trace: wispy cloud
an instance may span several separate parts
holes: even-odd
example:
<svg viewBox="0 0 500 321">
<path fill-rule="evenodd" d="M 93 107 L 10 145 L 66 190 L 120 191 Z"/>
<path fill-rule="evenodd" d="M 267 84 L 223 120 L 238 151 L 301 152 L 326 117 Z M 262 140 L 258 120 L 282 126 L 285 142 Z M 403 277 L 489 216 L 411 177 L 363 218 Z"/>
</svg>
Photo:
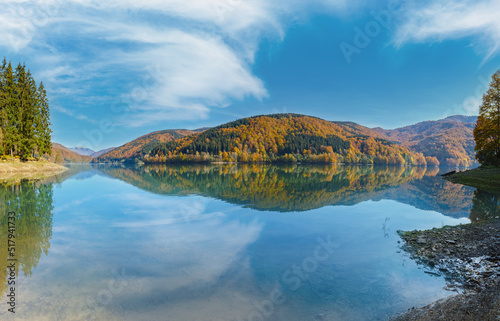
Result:
<svg viewBox="0 0 500 321">
<path fill-rule="evenodd" d="M 97 124 L 97 122 L 95 120 L 91 119 L 84 115 L 76 113 L 73 111 L 63 107 L 57 105 L 53 105 L 52 108 L 53 109 L 59 112 L 74 118 L 80 120 L 86 121 L 93 124 Z"/>
<path fill-rule="evenodd" d="M 416 2 L 409 2 L 404 9 L 404 17 L 395 37 L 395 43 L 400 46 L 406 43 L 416 42 L 441 41 L 448 39 L 457 39 L 467 37 L 472 37 L 475 46 L 488 58 L 499 51 L 500 47 L 500 21 L 498 14 L 500 11 L 500 2 L 495 0 L 448 0 L 442 1 L 432 0 L 434 1 Z"/>
<path fill-rule="evenodd" d="M 61 97 L 93 97 L 95 91 L 105 91 L 101 96 L 107 96 L 110 100 L 122 100 L 129 104 L 132 111 L 127 118 L 117 122 L 127 126 L 141 126 L 165 120 L 182 120 L 206 118 L 212 108 L 221 108 L 230 106 L 232 102 L 250 97 L 259 100 L 269 96 L 264 84 L 252 71 L 256 52 L 263 38 L 284 39 L 287 18 L 303 14 L 306 8 L 337 10 L 346 6 L 346 0 L 337 0 L 304 2 L 293 0 L 288 2 L 256 0 L 252 1 L 234 0 L 152 0 L 136 1 L 126 0 L 94 1 L 72 0 L 22 0 L 10 1 L 0 0 L 2 7 L 0 14 L 0 45 L 14 52 L 28 52 L 40 62 L 43 75 L 54 90 L 52 94 Z M 152 80 L 148 69 L 160 70 Z M 91 104 L 86 113 L 92 113 L 96 107 Z M 149 79 L 146 86 L 144 79 Z"/>
<path fill-rule="evenodd" d="M 224 107 L 230 104 L 232 99 L 241 100 L 249 96 L 261 99 L 267 96 L 267 92 L 261 80 L 253 75 L 250 66 L 250 62 L 240 55 L 223 41 L 221 37 L 202 32 L 190 33 L 178 30 L 170 30 L 161 32 L 145 27 L 127 31 L 119 36 L 123 39 L 141 42 L 148 45 L 138 58 L 136 53 L 126 53 L 119 58 L 124 62 L 139 62 L 146 66 L 151 60 L 155 62 L 155 69 L 161 71 L 151 76 L 147 85 L 139 84 L 131 94 L 129 99 L 135 104 L 134 113 L 139 116 L 124 121 L 130 125 L 143 125 L 153 120 L 164 119 L 183 119 L 202 118 L 208 115 L 208 107 Z M 121 40 L 115 33 L 115 40 Z"/>
</svg>

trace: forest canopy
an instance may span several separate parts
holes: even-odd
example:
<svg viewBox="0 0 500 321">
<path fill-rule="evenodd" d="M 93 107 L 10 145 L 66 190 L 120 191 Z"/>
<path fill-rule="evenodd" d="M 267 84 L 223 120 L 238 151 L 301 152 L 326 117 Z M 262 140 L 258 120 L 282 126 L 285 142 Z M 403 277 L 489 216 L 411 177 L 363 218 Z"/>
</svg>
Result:
<svg viewBox="0 0 500 321">
<path fill-rule="evenodd" d="M 379 134 L 367 128 L 354 123 L 342 122 L 331 122 L 314 117 L 295 114 L 278 114 L 272 115 L 256 116 L 238 120 L 192 135 L 166 142 L 146 145 L 136 157 L 141 158 L 146 163 L 191 162 L 211 162 L 215 161 L 248 163 L 253 162 L 285 162 L 371 164 L 416 165 L 426 165 L 427 161 L 423 155 L 409 150 L 401 145 L 381 138 Z"/>
<path fill-rule="evenodd" d="M 12 66 L 11 62 L 7 62 L 5 58 L 0 65 L 0 156 L 8 155 L 26 160 L 30 158 L 36 158 L 46 153 L 51 155 L 51 137 L 49 104 L 44 86 L 42 82 L 38 85 L 33 78 L 29 69 L 23 64 L 19 63 L 15 69 Z"/>
</svg>

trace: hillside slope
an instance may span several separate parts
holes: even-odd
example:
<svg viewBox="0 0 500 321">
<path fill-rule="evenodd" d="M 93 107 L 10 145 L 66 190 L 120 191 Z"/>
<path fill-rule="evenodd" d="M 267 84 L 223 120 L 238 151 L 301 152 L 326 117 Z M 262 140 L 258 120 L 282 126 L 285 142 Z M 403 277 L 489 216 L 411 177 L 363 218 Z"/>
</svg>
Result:
<svg viewBox="0 0 500 321">
<path fill-rule="evenodd" d="M 421 153 L 425 156 L 433 156 L 437 158 L 442 165 L 455 166 L 471 166 L 477 164 L 475 160 L 473 130 L 478 117 L 472 116 L 451 116 L 444 119 L 435 121 L 427 121 L 404 127 L 391 130 L 386 130 L 379 128 L 375 128 L 374 130 L 388 140 L 400 142 L 404 146 Z"/>
<path fill-rule="evenodd" d="M 72 151 L 60 144 L 52 143 L 52 156 L 45 155 L 42 157 L 51 162 L 58 163 L 88 163 L 94 158 L 90 156 L 81 155 L 73 151 Z"/>
<path fill-rule="evenodd" d="M 223 125 L 209 129 L 201 133 L 162 143 L 150 144 L 137 151 L 133 157 L 141 158 L 148 163 L 176 162 L 181 161 L 227 161 L 253 162 L 272 161 L 335 162 L 376 164 L 406 164 L 423 165 L 427 162 L 423 156 L 397 144 L 384 139 L 380 133 L 360 125 L 350 122 L 332 122 L 309 116 L 294 114 L 277 114 L 273 115 L 258 116 L 237 120 Z"/>
<path fill-rule="evenodd" d="M 165 130 L 149 133 L 119 147 L 113 149 L 99 156 L 94 158 L 93 162 L 118 162 L 141 158 L 144 154 L 143 150 L 147 150 L 159 143 L 166 142 L 184 137 L 190 135 L 195 134 L 199 131 L 194 131 L 182 129 L 178 129 L 176 130 Z"/>
</svg>

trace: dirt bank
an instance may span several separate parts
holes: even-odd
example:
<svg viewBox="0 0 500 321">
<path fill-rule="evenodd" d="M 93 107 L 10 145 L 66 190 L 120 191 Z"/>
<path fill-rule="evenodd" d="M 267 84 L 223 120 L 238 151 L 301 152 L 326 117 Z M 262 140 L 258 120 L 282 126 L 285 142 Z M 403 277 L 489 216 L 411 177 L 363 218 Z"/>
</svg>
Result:
<svg viewBox="0 0 500 321">
<path fill-rule="evenodd" d="M 56 164 L 42 159 L 38 161 L 28 161 L 24 162 L 17 160 L 0 160 L 0 177 L 4 177 L 8 173 L 25 173 L 48 172 L 62 172 L 68 169 L 62 165 Z"/>
</svg>

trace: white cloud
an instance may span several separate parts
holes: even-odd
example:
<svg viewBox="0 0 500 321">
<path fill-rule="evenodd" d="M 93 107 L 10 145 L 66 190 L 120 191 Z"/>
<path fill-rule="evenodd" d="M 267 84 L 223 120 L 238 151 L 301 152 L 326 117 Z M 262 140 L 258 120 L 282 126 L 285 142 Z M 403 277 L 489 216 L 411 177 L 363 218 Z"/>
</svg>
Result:
<svg viewBox="0 0 500 321">
<path fill-rule="evenodd" d="M 496 0 L 452 0 L 440 1 L 435 0 L 426 2 L 424 5 L 417 5 L 412 2 L 405 7 L 402 26 L 399 28 L 395 37 L 395 41 L 397 45 L 413 42 L 440 41 L 448 39 L 457 39 L 467 37 L 473 37 L 480 50 L 486 53 L 487 58 L 498 51 L 500 47 L 500 21 L 498 14 L 500 11 L 500 2 Z"/>
<path fill-rule="evenodd" d="M 31 280 L 30 290 L 26 292 L 26 300 L 40 316 L 37 304 L 39 297 L 52 290 L 43 285 L 47 278 L 62 276 L 52 273 L 54 265 L 75 266 L 81 267 L 81 261 L 99 262 L 90 269 L 83 268 L 70 278 L 75 282 L 69 282 L 64 297 L 57 297 L 58 301 L 64 301 L 65 310 L 62 315 L 70 314 L 72 319 L 82 311 L 81 303 L 88 304 L 105 290 L 113 279 L 122 282 L 122 287 L 114 286 L 112 293 L 112 306 L 124 307 L 138 292 L 142 298 L 154 297 L 158 293 L 179 298 L 175 305 L 152 306 L 147 303 L 125 319 L 136 320 L 143 318 L 146 310 L 148 319 L 188 320 L 201 319 L 218 306 L 214 301 L 223 298 L 222 304 L 240 304 L 241 308 L 248 309 L 248 301 L 259 298 L 255 293 L 227 297 L 225 293 L 237 291 L 242 276 L 254 278 L 249 262 L 248 247 L 257 241 L 264 226 L 256 220 L 247 222 L 228 217 L 227 212 L 234 210 L 241 211 L 241 207 L 222 206 L 219 213 L 206 212 L 207 199 L 200 197 L 166 197 L 140 192 L 127 193 L 102 195 L 103 200 L 112 200 L 122 206 L 115 224 L 110 220 L 116 213 L 111 216 L 103 212 L 86 211 L 84 217 L 79 217 L 77 225 L 67 224 L 59 228 L 53 227 L 59 241 L 51 243 L 50 253 Z M 206 301 L 206 296 L 186 297 L 178 293 L 203 293 L 207 291 L 214 292 L 210 300 Z M 114 239 L 103 247 L 102 231 L 85 226 L 103 226 L 110 234 L 105 233 L 104 237 Z M 109 310 L 107 304 L 91 305 L 92 309 L 96 308 L 97 318 L 101 319 L 101 312 Z M 200 315 L 200 318 L 178 317 L 182 310 Z M 220 286 L 222 278 L 237 281 L 233 288 L 229 286 L 234 282 Z M 77 204 L 70 204 L 72 212 Z M 25 319 L 34 318 L 29 313 Z M 52 282 L 55 290 L 58 282 Z M 54 319 L 50 313 L 45 317 Z M 115 319 L 107 316 L 108 321 Z M 138 266 L 142 270 L 137 274 Z M 96 270 L 104 272 L 96 274 Z M 223 310 L 219 314 L 228 313 Z M 75 238 L 75 233 L 81 237 Z M 119 319 L 124 319 L 121 313 Z"/>
<path fill-rule="evenodd" d="M 232 99 L 241 100 L 250 95 L 260 100 L 268 95 L 261 80 L 254 76 L 250 69 L 249 62 L 244 59 L 218 37 L 202 33 L 188 33 L 177 30 L 171 30 L 160 32 L 147 28 L 142 27 L 133 30 L 122 28 L 125 32 L 120 35 L 114 34 L 116 41 L 120 37 L 149 44 L 151 48 L 145 49 L 139 57 L 134 53 L 127 53 L 115 58 L 121 60 L 123 64 L 139 63 L 151 70 L 155 70 L 154 74 L 146 74 L 143 81 L 138 84 L 125 99 L 135 107 L 131 117 L 124 120 L 127 125 L 140 126 L 153 120 L 164 119 L 182 119 L 203 118 L 207 116 L 209 111 L 208 106 L 223 107 L 229 105 Z"/>
<path fill-rule="evenodd" d="M 261 40 L 266 37 L 283 39 L 288 19 L 306 15 L 307 10 L 339 10 L 347 6 L 345 0 L 314 1 L 306 2 L 295 0 L 289 2 L 257 0 L 146 0 L 142 1 L 122 0 L 97 1 L 79 0 L 23 0 L 10 1 L 0 0 L 2 7 L 0 14 L 0 45 L 14 52 L 26 52 L 44 66 L 41 75 L 46 76 L 53 95 L 65 98 L 74 95 L 87 102 L 84 97 L 93 97 L 95 91 L 114 86 L 116 81 L 119 86 L 107 94 L 110 101 L 124 101 L 133 109 L 128 118 L 114 121 L 127 126 L 140 126 L 164 120 L 202 119 L 208 117 L 210 109 L 230 106 L 232 102 L 250 97 L 260 100 L 268 95 L 263 82 L 253 74 L 252 65 Z M 161 70 L 155 77 L 153 85 L 144 86 L 143 81 L 151 68 Z M 94 106 L 91 102 L 86 113 L 92 114 Z"/>
<path fill-rule="evenodd" d="M 69 116 L 74 118 L 80 120 L 86 121 L 95 125 L 97 123 L 95 120 L 91 119 L 84 115 L 76 113 L 73 111 L 58 105 L 52 105 L 52 109 Z"/>
</svg>

